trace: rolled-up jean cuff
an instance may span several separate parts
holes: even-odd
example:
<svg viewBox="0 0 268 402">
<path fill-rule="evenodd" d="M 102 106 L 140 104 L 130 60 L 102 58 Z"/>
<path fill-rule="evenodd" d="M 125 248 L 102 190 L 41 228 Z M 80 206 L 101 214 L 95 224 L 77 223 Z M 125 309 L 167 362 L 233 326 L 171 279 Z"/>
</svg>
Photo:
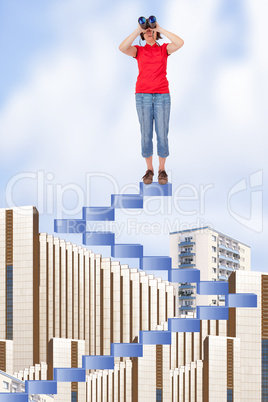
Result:
<svg viewBox="0 0 268 402">
<path fill-rule="evenodd" d="M 147 158 L 151 157 L 152 156 L 154 155 L 152 154 L 147 154 L 149 155 L 145 154 L 142 154 L 142 157 Z"/>
<path fill-rule="evenodd" d="M 162 158 L 167 158 L 169 156 L 169 152 L 165 154 L 159 154 L 158 152 L 158 156 Z"/>
</svg>

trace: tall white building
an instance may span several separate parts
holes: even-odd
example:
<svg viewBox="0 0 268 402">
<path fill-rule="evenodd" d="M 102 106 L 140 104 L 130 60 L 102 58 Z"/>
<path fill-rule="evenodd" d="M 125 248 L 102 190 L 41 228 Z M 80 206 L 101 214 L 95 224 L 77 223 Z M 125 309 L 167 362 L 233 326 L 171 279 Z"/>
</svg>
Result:
<svg viewBox="0 0 268 402">
<path fill-rule="evenodd" d="M 222 281 L 227 282 L 229 277 L 233 271 L 241 270 L 246 271 L 250 271 L 250 255 L 251 251 L 249 246 L 229 236 L 209 227 L 203 227 L 194 229 L 175 232 L 170 233 L 170 255 L 172 259 L 172 269 L 178 269 L 196 268 L 200 270 L 200 281 Z M 178 287 L 179 297 L 179 316 L 187 314 L 195 315 L 196 305 L 223 305 L 225 299 L 223 295 L 217 296 L 201 296 L 196 294 L 196 284 L 184 283 Z"/>
</svg>

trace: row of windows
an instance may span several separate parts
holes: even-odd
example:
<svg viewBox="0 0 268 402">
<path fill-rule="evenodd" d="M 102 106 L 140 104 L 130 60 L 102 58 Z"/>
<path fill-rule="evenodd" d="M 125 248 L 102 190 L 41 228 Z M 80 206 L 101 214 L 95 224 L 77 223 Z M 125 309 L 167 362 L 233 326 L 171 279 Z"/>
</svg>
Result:
<svg viewBox="0 0 268 402">
<path fill-rule="evenodd" d="M 213 257 L 212 255 L 212 263 L 216 263 L 217 261 L 216 257 Z M 245 260 L 246 259 L 242 257 L 238 260 L 241 262 L 244 262 Z M 227 265 L 228 267 L 228 262 L 226 263 Z"/>
<path fill-rule="evenodd" d="M 234 242 L 232 242 L 232 245 L 227 239 L 224 244 L 226 247 L 233 248 L 235 250 L 240 250 L 243 254 L 245 251 L 245 249 L 238 246 L 238 244 Z M 191 242 L 193 238 L 191 237 L 185 237 L 185 242 Z M 214 235 L 212 235 L 212 241 L 216 242 L 217 241 L 217 237 Z M 223 238 L 219 237 L 219 245 L 222 245 L 223 243 Z M 215 249 L 217 248 L 215 247 L 214 247 Z"/>
<path fill-rule="evenodd" d="M 7 267 L 7 305 L 6 309 L 7 315 L 6 321 L 7 329 L 7 339 L 12 341 L 13 337 L 13 267 L 12 265 Z"/>
<path fill-rule="evenodd" d="M 212 252 L 215 252 L 216 254 L 217 248 L 214 246 L 212 246 Z M 226 252 L 226 256 L 231 258 L 232 256 L 230 253 Z M 220 251 L 222 255 L 225 255 L 224 252 Z"/>
<path fill-rule="evenodd" d="M 183 305 L 189 306 L 193 305 L 193 302 L 191 301 L 185 301 L 185 304 Z"/>
<path fill-rule="evenodd" d="M 263 339 L 262 342 L 262 399 L 263 401 L 267 401 L 268 399 L 268 341 L 267 339 Z"/>
<path fill-rule="evenodd" d="M 181 250 L 181 254 L 186 253 L 191 253 L 193 251 L 193 247 L 185 247 L 183 248 L 185 249 Z"/>
<path fill-rule="evenodd" d="M 229 248 L 232 248 L 237 251 L 239 250 L 244 253 L 246 249 L 239 247 L 237 243 L 232 242 L 232 244 L 228 241 L 223 242 L 223 239 L 221 238 L 219 238 L 219 245 L 223 245 Z M 212 241 L 216 242 L 217 239 L 215 235 L 212 235 Z"/>
<path fill-rule="evenodd" d="M 188 265 L 194 265 L 195 263 L 193 259 L 185 258 L 183 260 L 182 258 L 179 262 L 179 266 Z"/>
<path fill-rule="evenodd" d="M 233 390 L 231 389 L 227 389 L 227 402 L 233 402 Z"/>
<path fill-rule="evenodd" d="M 160 389 L 156 389 L 156 402 L 162 402 L 162 390 Z"/>
<path fill-rule="evenodd" d="M 193 238 L 191 237 L 185 237 L 185 242 L 191 242 Z"/>
<path fill-rule="evenodd" d="M 9 390 L 10 384 L 8 382 L 4 381 L 3 382 L 3 389 L 8 390 Z M 17 387 L 16 385 L 12 385 L 12 388 L 10 392 L 15 393 L 17 392 Z M 21 392 L 25 392 L 24 387 L 23 389 L 22 387 Z"/>
<path fill-rule="evenodd" d="M 238 244 L 237 243 L 233 241 L 230 242 L 230 240 L 225 240 L 225 242 L 224 241 L 222 237 L 219 237 L 219 244 L 223 244 L 223 241 L 224 243 L 224 244 L 226 247 L 230 247 L 231 243 L 232 242 L 232 246 L 236 248 L 238 248 Z"/>
</svg>

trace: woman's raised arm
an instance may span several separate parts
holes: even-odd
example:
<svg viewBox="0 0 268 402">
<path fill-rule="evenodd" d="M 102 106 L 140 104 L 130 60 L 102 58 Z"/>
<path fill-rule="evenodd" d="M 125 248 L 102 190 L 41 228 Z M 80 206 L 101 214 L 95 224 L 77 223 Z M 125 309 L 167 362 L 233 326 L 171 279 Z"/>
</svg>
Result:
<svg viewBox="0 0 268 402">
<path fill-rule="evenodd" d="M 180 37 L 160 27 L 158 23 L 156 23 L 156 27 L 155 29 L 161 34 L 162 34 L 168 38 L 172 43 L 169 43 L 167 46 L 167 50 L 168 54 L 170 54 L 176 51 L 183 46 L 184 42 Z"/>
<path fill-rule="evenodd" d="M 141 32 L 145 32 L 144 31 L 139 25 L 136 30 L 130 35 L 120 44 L 119 49 L 123 53 L 133 57 L 136 57 L 137 53 L 137 49 L 133 46 L 132 45 L 133 42 Z"/>
</svg>

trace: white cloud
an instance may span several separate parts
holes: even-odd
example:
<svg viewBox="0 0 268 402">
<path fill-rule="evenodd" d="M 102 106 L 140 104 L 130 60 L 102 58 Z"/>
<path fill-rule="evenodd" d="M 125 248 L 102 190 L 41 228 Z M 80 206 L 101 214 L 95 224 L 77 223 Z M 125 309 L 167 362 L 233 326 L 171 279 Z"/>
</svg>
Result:
<svg viewBox="0 0 268 402">
<path fill-rule="evenodd" d="M 49 168 L 55 173 L 62 172 L 62 164 L 66 175 L 71 179 L 81 175 L 81 170 L 89 170 L 97 166 L 106 169 L 113 154 L 118 158 L 130 144 L 134 147 L 136 132 L 138 127 L 134 102 L 122 97 L 124 90 L 122 83 L 122 61 L 125 57 L 119 51 L 118 47 L 120 42 L 114 39 L 113 25 L 119 10 L 115 8 L 110 14 L 103 13 L 92 21 L 88 27 L 88 21 L 76 27 L 79 40 L 83 39 L 83 47 L 76 43 L 63 42 L 32 63 L 28 80 L 10 96 L 8 102 L 0 112 L 0 130 L 3 138 L 0 151 L 1 159 L 8 161 L 12 150 L 12 158 L 18 158 L 22 152 L 29 153 L 29 144 L 35 142 L 35 157 L 31 154 L 31 164 L 35 167 Z M 93 41 L 93 36 L 97 31 L 97 40 Z M 66 15 L 68 15 L 70 3 L 68 2 Z M 133 76 L 133 100 L 135 79 Z M 132 69 L 136 68 L 134 59 Z M 126 25 L 125 18 L 122 25 Z M 135 147 L 139 147 L 138 141 Z"/>
<path fill-rule="evenodd" d="M 218 109 L 220 109 L 224 119 L 229 122 L 230 127 L 236 127 L 238 134 L 243 135 L 244 128 L 250 125 L 253 129 L 258 113 L 258 100 L 255 96 L 254 85 L 254 77 L 253 72 L 249 65 L 240 62 L 238 65 L 227 66 L 219 71 L 217 80 L 214 85 L 214 94 L 213 98 L 217 105 Z"/>
<path fill-rule="evenodd" d="M 252 6 L 252 2 L 241 3 L 241 15 L 237 25 L 241 27 L 241 35 L 235 36 L 226 35 L 228 25 L 228 21 L 222 24 L 220 10 L 223 2 L 208 1 L 204 2 L 186 1 L 178 2 L 172 1 L 166 21 L 170 21 L 170 29 L 182 36 L 185 41 L 185 45 L 178 53 L 171 56 L 169 60 L 169 76 L 172 92 L 173 114 L 171 118 L 171 127 L 174 134 L 173 141 L 174 149 L 186 151 L 178 154 L 178 158 L 182 165 L 187 164 L 195 177 L 200 181 L 200 175 L 211 175 L 211 163 L 207 163 L 207 157 L 212 161 L 215 180 L 226 180 L 229 172 L 242 167 L 249 169 L 262 168 L 266 167 L 264 151 L 268 145 L 265 126 L 266 118 L 267 90 L 268 83 L 267 74 L 263 75 L 263 54 L 267 53 L 263 38 L 267 36 L 267 23 L 265 26 L 263 17 L 267 6 L 263 3 Z M 227 48 L 233 46 L 233 41 L 238 41 L 237 45 L 241 50 L 242 54 L 231 58 Z M 226 174 L 222 177 L 218 176 L 224 164 Z M 202 167 L 198 174 L 195 170 L 196 165 Z M 195 162 L 189 165 L 189 157 Z M 233 18 L 231 23 L 235 24 L 237 20 Z M 255 29 L 260 21 L 260 27 Z M 258 155 L 256 159 L 253 154 Z"/>
<path fill-rule="evenodd" d="M 12 163 L 19 171 L 24 169 L 35 171 L 41 169 L 55 174 L 55 182 L 64 185 L 71 182 L 84 186 L 85 172 L 99 171 L 106 172 L 115 177 L 119 185 L 138 182 L 143 173 L 145 166 L 140 154 L 140 139 L 139 126 L 135 108 L 134 91 L 137 70 L 136 61 L 120 53 L 118 49 L 119 43 L 130 33 L 129 20 L 140 14 L 141 2 L 121 2 L 108 9 L 89 13 L 94 4 L 81 0 L 74 5 L 73 1 L 58 3 L 52 10 L 51 20 L 57 27 L 57 40 L 50 50 L 29 63 L 29 78 L 12 94 L 0 112 L 1 149 L 0 156 L 2 163 Z M 185 41 L 184 47 L 168 59 L 168 77 L 170 82 L 172 99 L 172 110 L 170 132 L 171 155 L 167 164 L 172 173 L 174 189 L 181 183 L 211 183 L 215 184 L 204 220 L 214 222 L 216 229 L 233 228 L 242 237 L 244 228 L 237 228 L 226 212 L 226 195 L 234 180 L 264 166 L 267 143 L 264 139 L 266 116 L 267 94 L 266 21 L 265 17 L 266 3 L 246 1 L 243 5 L 249 19 L 248 52 L 243 60 L 234 61 L 225 59 L 218 45 L 224 38 L 217 28 L 217 14 L 220 4 L 212 0 L 201 2 L 185 0 L 179 2 L 170 0 L 160 23 L 163 27 L 181 36 Z M 103 199 L 109 203 L 108 188 L 95 182 L 93 198 L 94 205 L 100 205 Z M 148 255 L 154 246 L 150 237 L 145 237 Z M 175 211 L 168 219 L 177 219 Z M 198 218 L 197 214 L 192 219 L 193 223 Z"/>
</svg>

